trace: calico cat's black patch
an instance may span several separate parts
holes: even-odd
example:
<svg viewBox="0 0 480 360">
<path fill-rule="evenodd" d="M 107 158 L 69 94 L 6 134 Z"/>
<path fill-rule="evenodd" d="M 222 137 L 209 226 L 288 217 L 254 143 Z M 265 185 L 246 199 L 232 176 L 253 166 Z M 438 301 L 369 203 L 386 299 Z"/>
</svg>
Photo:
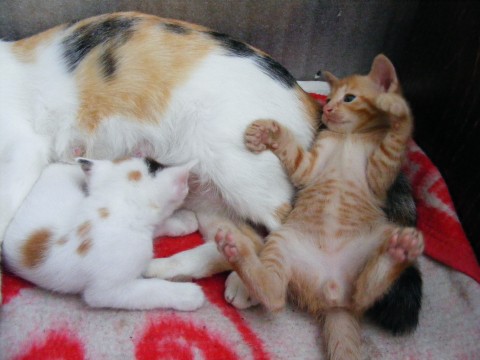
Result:
<svg viewBox="0 0 480 360">
<path fill-rule="evenodd" d="M 138 19 L 134 18 L 110 18 L 105 20 L 84 25 L 80 27 L 63 40 L 64 52 L 64 56 L 69 71 L 74 71 L 78 65 L 89 52 L 97 46 L 108 42 L 114 48 L 124 44 L 131 36 L 134 30 L 133 28 Z"/>
<path fill-rule="evenodd" d="M 419 313 L 421 309 L 422 293 L 422 280 L 420 271 L 414 266 L 409 266 L 400 276 L 391 287 L 385 296 L 377 301 L 366 313 L 367 317 L 373 322 L 379 326 L 395 334 L 402 334 L 413 331 L 418 326 Z M 387 202 L 384 211 L 390 221 L 402 226 L 416 226 L 416 209 L 412 194 L 411 187 L 405 175 L 401 173 L 389 190 Z"/>
<path fill-rule="evenodd" d="M 222 33 L 212 31 L 207 33 L 216 40 L 221 43 L 221 46 L 229 52 L 232 56 L 244 57 L 248 57 L 255 56 L 256 54 L 253 49 L 252 49 L 247 45 L 237 40 L 233 39 L 227 35 Z"/>
<path fill-rule="evenodd" d="M 100 61 L 102 69 L 103 76 L 107 79 L 111 79 L 115 73 L 117 67 L 117 63 L 112 48 L 107 48 L 100 57 Z"/>
<path fill-rule="evenodd" d="M 260 66 L 264 72 L 275 80 L 279 81 L 286 87 L 290 88 L 295 87 L 296 81 L 290 73 L 281 65 L 270 57 L 257 55 L 255 59 L 256 63 L 260 65 Z"/>
<path fill-rule="evenodd" d="M 164 23 L 163 25 L 164 27 L 167 31 L 175 33 L 175 34 L 184 35 L 191 33 L 191 30 L 183 26 L 178 24 L 168 23 Z"/>
<path fill-rule="evenodd" d="M 418 324 L 422 300 L 422 280 L 420 272 L 416 266 L 411 266 L 406 269 L 392 286 L 384 297 L 378 301 L 366 312 L 366 316 L 373 322 L 382 328 L 389 331 L 395 335 L 401 335 L 415 330 Z"/>
<path fill-rule="evenodd" d="M 151 175 L 155 175 L 156 172 L 161 170 L 165 168 L 166 167 L 162 164 L 151 158 L 147 157 L 143 159 L 144 160 L 148 168 L 149 174 Z"/>
<path fill-rule="evenodd" d="M 263 72 L 273 79 L 280 82 L 283 85 L 288 88 L 295 86 L 296 82 L 292 75 L 281 65 L 268 56 L 259 54 L 245 43 L 232 39 L 228 35 L 221 33 L 212 31 L 207 33 L 220 43 L 222 47 L 228 51 L 232 56 L 244 57 L 248 57 L 253 59 Z"/>
</svg>

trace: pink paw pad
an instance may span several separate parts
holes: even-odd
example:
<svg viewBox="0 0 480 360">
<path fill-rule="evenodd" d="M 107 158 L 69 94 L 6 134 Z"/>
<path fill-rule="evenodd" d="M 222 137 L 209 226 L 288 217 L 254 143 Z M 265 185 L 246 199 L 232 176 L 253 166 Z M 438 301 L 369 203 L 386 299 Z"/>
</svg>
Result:
<svg viewBox="0 0 480 360">
<path fill-rule="evenodd" d="M 389 243 L 389 247 L 388 251 L 391 257 L 398 262 L 411 261 L 415 260 L 417 258 L 422 254 L 424 246 L 423 236 L 421 232 L 413 228 L 405 228 L 393 234 L 391 238 Z"/>
<path fill-rule="evenodd" d="M 255 122 L 247 129 L 245 138 L 247 147 L 252 151 L 256 152 L 260 152 L 266 150 L 267 148 L 274 149 L 278 149 L 278 143 L 274 142 L 274 136 L 279 130 L 278 124 L 274 122 L 265 122 Z"/>
<path fill-rule="evenodd" d="M 229 262 L 233 262 L 239 260 L 239 253 L 233 234 L 229 231 L 225 232 L 220 228 L 215 235 L 215 241 L 217 245 L 218 250 L 222 253 Z"/>
</svg>

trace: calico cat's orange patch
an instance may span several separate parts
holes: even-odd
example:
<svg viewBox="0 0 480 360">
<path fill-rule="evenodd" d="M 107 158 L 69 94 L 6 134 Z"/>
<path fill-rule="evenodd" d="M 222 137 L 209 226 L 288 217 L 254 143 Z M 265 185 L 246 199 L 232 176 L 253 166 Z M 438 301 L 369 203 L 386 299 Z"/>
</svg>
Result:
<svg viewBox="0 0 480 360">
<path fill-rule="evenodd" d="M 179 86 L 189 75 L 191 71 L 211 50 L 215 45 L 213 40 L 198 31 L 190 31 L 184 34 L 180 35 L 161 27 L 162 20 L 158 18 L 140 16 L 141 21 L 136 25 L 136 29 L 127 42 L 115 48 L 109 48 L 110 54 L 113 58 L 121 59 L 117 64 L 115 72 L 112 76 L 106 79 L 102 71 L 102 57 L 105 51 L 105 46 L 99 46 L 91 51 L 79 65 L 76 71 L 76 76 L 79 88 L 80 106 L 78 114 L 79 125 L 90 132 L 94 132 L 103 119 L 118 116 L 135 120 L 156 123 L 169 104 L 172 90 Z M 197 29 L 185 23 L 176 22 L 189 29 Z M 185 56 L 186 52 L 192 56 Z"/>
<path fill-rule="evenodd" d="M 141 172 L 139 171 L 132 171 L 128 173 L 128 180 L 137 182 L 141 180 L 142 176 Z"/>
<path fill-rule="evenodd" d="M 317 130 L 321 122 L 320 119 L 321 115 L 322 107 L 319 103 L 306 93 L 297 85 L 296 89 L 298 96 L 305 107 L 305 111 L 307 114 L 307 118 L 311 125 L 313 130 Z"/>
<path fill-rule="evenodd" d="M 45 45 L 53 39 L 55 35 L 65 28 L 65 25 L 61 25 L 40 33 L 27 38 L 23 39 L 17 41 L 12 44 L 12 50 L 19 60 L 23 62 L 34 62 L 36 58 L 36 51 L 40 44 Z"/>
<path fill-rule="evenodd" d="M 21 250 L 23 257 L 23 263 L 26 267 L 33 268 L 39 265 L 44 259 L 47 252 L 49 248 L 49 244 L 52 234 L 50 230 L 46 229 L 41 229 L 32 233 L 27 239 L 23 245 Z"/>
</svg>

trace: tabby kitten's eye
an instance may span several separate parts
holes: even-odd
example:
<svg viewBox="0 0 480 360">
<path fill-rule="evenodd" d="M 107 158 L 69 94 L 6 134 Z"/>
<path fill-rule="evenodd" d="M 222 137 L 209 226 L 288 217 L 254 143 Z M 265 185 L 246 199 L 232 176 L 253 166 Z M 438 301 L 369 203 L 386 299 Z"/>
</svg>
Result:
<svg viewBox="0 0 480 360">
<path fill-rule="evenodd" d="M 345 103 L 346 102 L 349 103 L 353 101 L 354 99 L 355 101 L 356 96 L 352 94 L 346 94 L 343 99 Z"/>
</svg>

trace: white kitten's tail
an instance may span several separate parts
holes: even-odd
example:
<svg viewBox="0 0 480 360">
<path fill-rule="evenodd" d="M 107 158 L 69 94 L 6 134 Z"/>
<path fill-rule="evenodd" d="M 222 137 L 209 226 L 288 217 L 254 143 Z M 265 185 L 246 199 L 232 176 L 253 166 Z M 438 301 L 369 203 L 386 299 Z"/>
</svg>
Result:
<svg viewBox="0 0 480 360">
<path fill-rule="evenodd" d="M 349 311 L 342 309 L 334 309 L 327 312 L 324 321 L 324 329 L 326 348 L 327 346 L 328 359 L 333 360 L 356 360 L 361 358 L 361 343 L 359 323 L 356 317 Z"/>
</svg>

